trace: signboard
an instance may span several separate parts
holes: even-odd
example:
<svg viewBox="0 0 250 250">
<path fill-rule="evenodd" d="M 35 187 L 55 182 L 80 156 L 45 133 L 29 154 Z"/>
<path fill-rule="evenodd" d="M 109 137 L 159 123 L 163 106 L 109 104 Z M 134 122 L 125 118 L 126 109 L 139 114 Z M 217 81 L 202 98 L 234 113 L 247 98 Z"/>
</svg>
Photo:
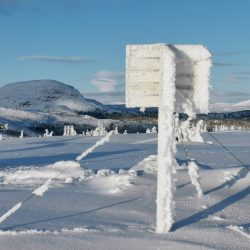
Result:
<svg viewBox="0 0 250 250">
<path fill-rule="evenodd" d="M 209 76 L 211 64 L 211 54 L 203 45 L 179 45 L 157 44 L 151 45 L 127 45 L 126 50 L 126 107 L 159 107 L 160 103 L 160 95 L 162 80 L 163 62 L 162 57 L 164 49 L 168 48 L 174 53 L 176 66 L 175 79 L 176 97 L 178 105 L 176 105 L 176 109 L 183 107 L 190 103 L 201 112 L 206 112 L 208 109 L 209 87 Z M 200 91 L 201 87 L 203 91 Z"/>
<path fill-rule="evenodd" d="M 126 107 L 159 107 L 159 97 L 161 74 L 161 63 L 162 45 L 128 45 L 126 48 Z"/>
<path fill-rule="evenodd" d="M 200 45 L 176 45 L 155 44 L 151 45 L 128 45 L 126 48 L 126 107 L 159 107 L 158 130 L 158 156 L 157 160 L 158 164 L 157 173 L 157 202 L 156 231 L 159 233 L 166 233 L 170 231 L 174 220 L 174 209 L 175 203 L 173 197 L 175 183 L 173 175 L 175 172 L 174 165 L 176 148 L 175 143 L 173 114 L 176 108 L 182 109 L 185 113 L 192 114 L 194 108 L 201 112 L 208 112 L 209 88 L 209 79 L 211 63 L 211 54 L 206 48 Z"/>
</svg>

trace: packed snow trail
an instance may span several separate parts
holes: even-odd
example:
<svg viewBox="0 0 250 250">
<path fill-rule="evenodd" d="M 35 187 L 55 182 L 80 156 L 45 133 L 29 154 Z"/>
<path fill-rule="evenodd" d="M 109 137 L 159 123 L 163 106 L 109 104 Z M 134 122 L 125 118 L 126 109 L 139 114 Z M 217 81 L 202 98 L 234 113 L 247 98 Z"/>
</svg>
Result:
<svg viewBox="0 0 250 250">
<path fill-rule="evenodd" d="M 75 164 L 67 164 L 69 165 L 65 168 L 59 173 L 53 177 L 48 179 L 45 183 L 33 191 L 31 195 L 29 195 L 26 199 L 21 202 L 20 202 L 15 205 L 0 217 L 0 224 L 22 207 L 22 205 L 32 198 L 33 198 L 34 195 L 42 197 L 45 192 L 47 192 L 52 181 L 53 180 L 55 179 L 63 173 L 74 165 Z M 106 136 L 95 143 L 94 146 L 93 146 L 89 148 L 76 158 L 77 161 L 80 161 L 99 146 L 103 145 L 104 143 L 109 142 L 110 138 L 114 131 L 112 129 Z M 71 161 L 70 163 L 76 163 Z"/>
<path fill-rule="evenodd" d="M 104 137 L 100 140 L 98 141 L 91 147 L 86 150 L 80 155 L 76 158 L 76 161 L 80 161 L 84 158 L 89 154 L 92 152 L 98 147 L 106 143 L 107 142 L 109 142 L 111 136 L 112 136 L 114 132 L 113 130 L 111 131 Z"/>
</svg>

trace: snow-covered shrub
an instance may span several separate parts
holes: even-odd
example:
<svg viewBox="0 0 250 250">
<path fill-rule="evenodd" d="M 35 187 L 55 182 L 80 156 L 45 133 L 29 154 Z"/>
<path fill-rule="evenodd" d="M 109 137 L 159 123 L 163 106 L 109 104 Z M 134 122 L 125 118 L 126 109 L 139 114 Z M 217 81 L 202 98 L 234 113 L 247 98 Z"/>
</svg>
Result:
<svg viewBox="0 0 250 250">
<path fill-rule="evenodd" d="M 98 122 L 96 129 L 94 130 L 93 131 L 92 135 L 95 136 L 104 136 L 108 133 L 107 132 L 104 125 L 99 121 Z"/>
<path fill-rule="evenodd" d="M 127 135 L 127 130 L 126 130 L 122 133 L 125 135 Z"/>
<path fill-rule="evenodd" d="M 0 136 L 0 141 L 3 140 L 3 137 L 1 133 Z"/>
<path fill-rule="evenodd" d="M 116 174 L 115 173 L 115 172 L 109 169 L 100 169 L 102 170 L 98 170 L 96 175 L 98 176 L 96 177 L 104 177 L 112 175 Z"/>
<path fill-rule="evenodd" d="M 107 132 L 105 127 L 99 120 L 97 126 L 94 130 L 87 130 L 84 135 L 87 136 L 103 136 L 107 135 L 108 132 Z M 118 134 L 118 129 L 117 132 Z"/>
<path fill-rule="evenodd" d="M 148 127 L 146 130 L 146 133 L 151 133 L 150 129 Z"/>
<path fill-rule="evenodd" d="M 118 129 L 118 127 L 115 127 L 114 132 L 114 134 L 117 134 L 115 135 L 119 134 Z"/>
<path fill-rule="evenodd" d="M 85 136 L 92 136 L 92 131 L 87 130 L 85 134 Z"/>
<path fill-rule="evenodd" d="M 78 134 L 77 133 L 75 130 L 73 125 L 71 125 L 70 128 L 70 135 L 74 136 Z"/>
<path fill-rule="evenodd" d="M 51 137 L 53 135 L 53 131 L 49 132 L 49 130 L 47 129 L 45 129 L 45 134 L 44 132 L 43 137 Z"/>
<path fill-rule="evenodd" d="M 198 121 L 196 124 L 192 123 L 191 122 L 191 118 L 189 118 L 186 120 L 182 122 L 180 121 L 179 120 L 178 116 L 175 116 L 175 137 L 185 142 L 188 141 L 199 142 L 203 142 L 203 137 L 202 139 L 201 133 L 204 131 L 203 120 Z"/>
<path fill-rule="evenodd" d="M 151 130 L 151 133 L 157 133 L 157 131 L 156 126 L 153 126 Z"/>
<path fill-rule="evenodd" d="M 221 125 L 217 125 L 217 123 L 214 127 L 213 131 L 217 132 L 218 131 L 229 131 L 242 130 L 242 127 L 241 126 L 237 127 L 234 125 L 227 126 L 222 124 Z"/>
<path fill-rule="evenodd" d="M 25 131 L 21 130 L 19 138 L 22 139 L 24 136 L 24 132 Z"/>
</svg>

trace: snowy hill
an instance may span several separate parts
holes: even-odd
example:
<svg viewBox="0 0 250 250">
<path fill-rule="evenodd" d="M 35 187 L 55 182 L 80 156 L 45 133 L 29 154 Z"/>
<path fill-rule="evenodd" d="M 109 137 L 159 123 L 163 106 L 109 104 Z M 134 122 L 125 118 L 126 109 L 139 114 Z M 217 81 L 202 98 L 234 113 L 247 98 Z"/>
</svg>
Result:
<svg viewBox="0 0 250 250">
<path fill-rule="evenodd" d="M 86 100 L 79 91 L 72 87 L 63 83 L 53 80 L 36 80 L 32 81 L 19 82 L 8 84 L 0 88 L 0 107 L 20 110 L 31 111 L 40 111 L 45 112 L 50 111 L 79 111 L 84 112 L 89 111 L 93 111 L 97 109 L 93 102 L 91 103 Z"/>
<path fill-rule="evenodd" d="M 134 132 L 145 132 L 147 127 L 157 126 L 158 108 L 148 108 L 144 113 L 140 112 L 139 108 L 126 108 L 125 105 L 104 105 L 95 100 L 85 98 L 80 92 L 73 87 L 54 80 L 35 80 L 33 81 L 20 82 L 8 84 L 0 88 L 0 125 L 9 124 L 9 130 L 0 132 L 6 137 L 13 136 L 15 137 L 19 135 L 21 130 L 24 130 L 25 136 L 34 136 L 39 134 L 43 134 L 45 129 L 49 129 L 54 131 L 54 135 L 62 135 L 64 124 L 70 124 L 74 125 L 78 133 L 95 128 L 100 118 L 105 127 L 109 129 L 118 125 L 121 132 L 126 129 L 129 133 Z M 216 110 L 222 110 L 222 113 L 210 113 L 207 115 L 198 115 L 198 119 L 206 120 L 208 127 L 214 127 L 216 120 L 220 120 L 220 124 L 229 125 L 227 126 L 235 125 L 245 128 L 250 128 L 250 100 L 229 106 L 231 104 L 212 105 L 211 111 Z M 245 110 L 246 111 L 229 112 L 229 110 Z"/>
<path fill-rule="evenodd" d="M 210 111 L 215 112 L 234 112 L 246 110 L 250 110 L 250 100 L 246 100 L 241 102 L 235 103 L 218 103 L 210 104 Z"/>
<path fill-rule="evenodd" d="M 85 98 L 80 92 L 73 87 L 54 80 L 35 80 L 31 81 L 19 82 L 8 84 L 0 88 L 0 124 L 9 124 L 9 131 L 0 131 L 6 137 L 19 135 L 21 130 L 24 130 L 25 136 L 34 136 L 39 134 L 43 134 L 45 129 L 53 130 L 55 136 L 63 134 L 63 126 L 66 124 L 73 124 L 79 134 L 88 129 L 92 129 L 96 127 L 100 118 L 103 125 L 108 128 L 120 125 L 125 114 L 132 111 L 126 110 L 113 109 L 112 107 L 103 105 L 97 101 Z M 147 129 L 141 124 L 133 120 L 130 124 L 126 123 L 126 129 L 129 130 L 128 125 L 135 132 Z"/>
</svg>

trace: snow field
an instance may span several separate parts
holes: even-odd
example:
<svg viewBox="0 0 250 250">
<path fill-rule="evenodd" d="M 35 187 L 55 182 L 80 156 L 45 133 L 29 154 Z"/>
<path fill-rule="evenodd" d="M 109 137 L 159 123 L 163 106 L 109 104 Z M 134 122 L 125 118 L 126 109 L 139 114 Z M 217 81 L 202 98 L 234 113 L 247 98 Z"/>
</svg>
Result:
<svg viewBox="0 0 250 250">
<path fill-rule="evenodd" d="M 24 206 L 0 225 L 1 248 L 6 249 L 35 249 L 66 249 L 86 246 L 90 249 L 148 249 L 249 249 L 249 188 L 250 174 L 223 151 L 219 151 L 215 142 L 211 144 L 203 143 L 187 142 L 186 147 L 191 157 L 196 159 L 199 169 L 200 181 L 204 195 L 203 199 L 197 198 L 197 192 L 190 179 L 187 166 L 188 162 L 181 146 L 177 144 L 177 151 L 176 158 L 178 163 L 175 199 L 176 203 L 176 214 L 172 232 L 164 236 L 155 234 L 156 187 L 157 159 L 155 150 L 157 141 L 153 139 L 156 135 L 145 134 L 141 135 L 118 135 L 111 138 L 110 143 L 104 145 L 80 162 L 73 161 L 75 165 L 52 182 L 49 191 L 41 199 L 35 198 Z M 23 161 L 16 160 L 16 165 L 1 170 L 0 179 L 1 190 L 0 194 L 1 214 L 17 202 L 22 200 L 24 196 L 43 184 L 52 177 L 50 169 L 54 177 L 64 168 L 71 165 L 72 161 L 63 161 L 43 166 L 19 166 Z M 224 133 L 216 134 L 223 142 L 231 144 L 231 149 L 249 166 L 249 160 L 244 152 L 249 150 L 249 134 L 243 132 L 238 134 L 230 133 Z M 58 143 L 51 153 L 56 152 L 61 147 L 75 147 L 82 148 L 78 138 L 73 138 L 64 145 Z M 5 148 L 13 154 L 17 142 L 9 141 Z M 95 143 L 98 138 L 87 138 L 92 144 L 86 143 L 87 148 Z M 246 234 L 227 228 L 231 226 L 240 228 Z M 23 182 L 11 177 L 11 173 L 21 178 Z M 48 138 L 47 141 L 63 140 L 63 138 Z M 214 154 L 201 154 L 202 151 L 214 152 Z M 26 150 L 18 152 L 25 157 Z M 22 144 L 31 142 L 31 140 L 24 140 Z M 48 147 L 48 155 L 52 148 Z M 4 159 L 1 154 L 0 163 Z M 148 156 L 143 156 L 144 150 Z M 12 161 L 14 164 L 15 156 Z"/>
</svg>

